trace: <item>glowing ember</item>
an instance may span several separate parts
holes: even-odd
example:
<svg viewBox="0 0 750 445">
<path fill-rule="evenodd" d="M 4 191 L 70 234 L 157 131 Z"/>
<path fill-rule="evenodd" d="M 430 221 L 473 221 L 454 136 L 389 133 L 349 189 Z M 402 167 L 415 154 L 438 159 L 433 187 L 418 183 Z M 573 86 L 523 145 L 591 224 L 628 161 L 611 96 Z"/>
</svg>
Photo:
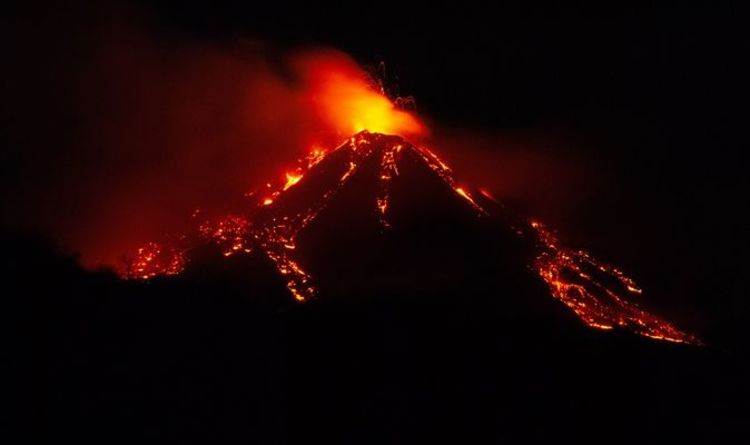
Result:
<svg viewBox="0 0 750 445">
<path fill-rule="evenodd" d="M 251 248 L 248 242 L 250 231 L 250 224 L 248 220 L 242 217 L 229 215 L 214 222 L 206 222 L 200 225 L 198 230 L 203 239 L 215 242 L 222 248 L 222 252 L 224 256 L 229 256 L 237 252 L 243 252 L 247 253 L 251 252 Z"/>
<path fill-rule="evenodd" d="M 286 182 L 283 187 L 283 191 L 285 191 L 296 184 L 301 178 L 302 180 L 303 175 L 299 173 L 286 173 Z"/>
<path fill-rule="evenodd" d="M 475 208 L 479 208 L 481 209 L 470 195 L 461 187 L 457 187 L 453 190 L 458 194 L 471 203 Z"/>
<path fill-rule="evenodd" d="M 318 147 L 313 147 L 309 155 L 306 157 L 307 169 L 309 169 L 316 165 L 325 158 L 326 154 L 327 154 L 326 150 L 322 149 Z"/>
<path fill-rule="evenodd" d="M 480 187 L 479 191 L 482 195 L 488 199 L 489 199 L 494 202 L 497 202 L 497 200 L 491 193 L 484 189 L 481 189 Z"/>
<path fill-rule="evenodd" d="M 424 160 L 428 167 L 429 167 L 460 196 L 470 203 L 473 208 L 480 214 L 487 214 L 486 210 L 477 204 L 464 189 L 458 186 L 449 167 L 442 161 L 431 151 L 423 147 L 419 148 L 415 147 L 417 154 Z"/>
<path fill-rule="evenodd" d="M 132 279 L 149 279 L 161 275 L 175 275 L 180 273 L 184 268 L 186 261 L 184 252 L 180 249 L 169 247 L 167 248 L 156 242 L 150 242 L 136 250 L 135 257 L 130 260 L 126 269 L 125 276 Z"/>
<path fill-rule="evenodd" d="M 385 217 L 388 206 L 389 194 L 390 194 L 389 187 L 391 179 L 399 174 L 397 166 L 397 161 L 396 156 L 401 150 L 403 146 L 400 143 L 386 148 L 382 153 L 379 176 L 381 183 L 380 191 L 379 195 L 376 199 L 376 206 L 378 210 L 381 224 L 385 227 L 391 227 Z"/>
</svg>

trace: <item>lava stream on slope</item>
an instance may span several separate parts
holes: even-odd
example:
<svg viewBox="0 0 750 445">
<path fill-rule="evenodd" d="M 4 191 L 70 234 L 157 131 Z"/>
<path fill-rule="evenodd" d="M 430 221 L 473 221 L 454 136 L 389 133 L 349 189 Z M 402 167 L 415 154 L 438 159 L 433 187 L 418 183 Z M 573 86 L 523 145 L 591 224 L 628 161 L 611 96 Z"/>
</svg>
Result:
<svg viewBox="0 0 750 445">
<path fill-rule="evenodd" d="M 400 137 L 369 132 L 365 130 L 349 138 L 331 152 L 315 148 L 293 171 L 286 173 L 286 181 L 271 192 L 249 194 L 253 198 L 261 197 L 246 216 L 229 216 L 200 224 L 198 232 L 202 241 L 217 243 L 225 256 L 260 249 L 270 258 L 286 281 L 286 286 L 296 301 L 311 300 L 318 292 L 312 276 L 300 264 L 295 255 L 297 235 L 316 218 L 368 160 L 377 161 L 379 190 L 372 203 L 373 213 L 385 231 L 392 225 L 388 218 L 392 179 L 399 175 L 399 162 L 407 151 L 416 157 L 427 167 L 481 218 L 502 209 L 487 192 L 477 190 L 487 200 L 476 199 L 473 192 L 457 184 L 449 167 L 429 149 L 412 145 Z M 698 339 L 681 331 L 666 321 L 642 309 L 629 299 L 641 294 L 641 288 L 618 269 L 595 259 L 585 251 L 566 248 L 549 229 L 538 221 L 515 218 L 513 225 L 518 236 L 531 241 L 536 252 L 534 263 L 529 266 L 547 285 L 553 297 L 567 306 L 589 327 L 604 330 L 621 328 L 649 338 L 679 343 L 700 344 Z M 139 249 L 128 263 L 126 278 L 149 279 L 159 275 L 176 275 L 185 267 L 189 247 L 182 236 L 182 246 L 150 243 Z M 313 198 L 296 203 L 292 210 L 278 205 L 289 191 L 299 187 L 320 170 L 336 170 L 335 178 L 319 186 Z M 333 158 L 342 167 L 337 170 L 330 165 Z"/>
</svg>

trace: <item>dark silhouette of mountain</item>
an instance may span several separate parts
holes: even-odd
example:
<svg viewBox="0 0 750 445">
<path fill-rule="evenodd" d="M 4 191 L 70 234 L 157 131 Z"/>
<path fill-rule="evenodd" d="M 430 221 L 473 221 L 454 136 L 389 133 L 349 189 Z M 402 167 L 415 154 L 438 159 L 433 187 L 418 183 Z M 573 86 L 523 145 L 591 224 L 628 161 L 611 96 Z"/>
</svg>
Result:
<svg viewBox="0 0 750 445">
<path fill-rule="evenodd" d="M 603 330 L 623 329 L 658 340 L 697 344 L 701 341 L 639 307 L 634 301 L 642 292 L 635 282 L 614 267 L 598 261 L 584 251 L 567 248 L 541 223 L 514 215 L 488 195 L 457 184 L 448 166 L 427 148 L 414 146 L 400 137 L 362 131 L 329 153 L 313 153 L 313 162 L 296 172 L 282 189 L 266 193 L 260 205 L 250 211 L 247 220 L 232 217 L 211 225 L 203 241 L 223 243 L 226 255 L 258 248 L 267 254 L 287 280 L 288 289 L 297 301 L 308 300 L 321 290 L 328 298 L 335 296 L 396 295 L 411 299 L 419 295 L 435 298 L 439 295 L 490 302 L 510 317 L 532 319 L 536 317 L 571 318 L 560 309 L 565 306 L 589 326 Z M 178 273 L 174 258 L 152 263 L 152 251 L 140 256 L 140 266 L 131 267 L 134 278 L 151 277 L 154 264 L 161 273 Z"/>
<path fill-rule="evenodd" d="M 748 365 L 743 356 L 713 347 L 660 342 L 619 329 L 593 330 L 551 293 L 533 265 L 539 254 L 537 240 L 519 235 L 521 221 L 479 194 L 458 189 L 425 154 L 395 138 L 368 135 L 371 153 L 337 150 L 310 169 L 300 181 L 251 214 L 252 227 L 242 248 L 227 256 L 226 246 L 216 242 L 193 244 L 181 274 L 126 281 L 107 271 L 86 271 L 47 244 L 17 233 L 4 238 L 3 272 L 11 302 L 32 303 L 36 313 L 28 348 L 39 352 L 41 412 L 49 442 L 98 443 L 420 443 L 432 442 L 519 443 L 583 441 L 719 443 L 740 434 L 747 427 Z M 396 164 L 384 167 L 385 148 L 403 145 Z M 301 292 L 307 302 L 295 303 L 289 292 Z"/>
</svg>

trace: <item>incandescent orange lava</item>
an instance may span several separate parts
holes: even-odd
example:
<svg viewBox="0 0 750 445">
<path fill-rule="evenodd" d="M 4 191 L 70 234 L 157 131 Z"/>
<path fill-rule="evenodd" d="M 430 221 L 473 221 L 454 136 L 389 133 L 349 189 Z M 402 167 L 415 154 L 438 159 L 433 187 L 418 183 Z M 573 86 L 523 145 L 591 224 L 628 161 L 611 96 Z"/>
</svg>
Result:
<svg viewBox="0 0 750 445">
<path fill-rule="evenodd" d="M 186 255 L 183 249 L 175 246 L 166 246 L 161 243 L 150 242 L 138 248 L 133 258 L 127 260 L 126 276 L 130 278 L 143 279 L 149 279 L 161 275 L 175 275 L 180 273 L 185 266 L 186 260 Z"/>
<path fill-rule="evenodd" d="M 564 247 L 556 237 L 538 221 L 532 219 L 528 224 L 537 241 L 540 252 L 537 257 L 534 266 L 540 277 L 547 283 L 553 296 L 567 306 L 590 327 L 605 330 L 610 330 L 616 327 L 629 329 L 636 333 L 650 338 L 678 343 L 701 344 L 698 339 L 677 329 L 669 323 L 645 311 L 627 298 L 640 295 L 642 291 L 635 282 L 615 267 L 602 263 L 583 250 L 574 250 Z"/>
<path fill-rule="evenodd" d="M 392 101 L 383 94 L 382 88 L 378 89 L 373 80 L 363 76 L 359 67 L 351 64 L 349 59 L 329 54 L 323 56 L 314 54 L 300 61 L 307 66 L 305 81 L 310 87 L 309 103 L 312 109 L 318 110 L 319 115 L 325 123 L 337 128 L 346 136 L 365 130 L 375 133 L 396 134 L 406 137 L 413 137 L 427 133 L 426 127 L 411 114 L 398 108 Z"/>
</svg>

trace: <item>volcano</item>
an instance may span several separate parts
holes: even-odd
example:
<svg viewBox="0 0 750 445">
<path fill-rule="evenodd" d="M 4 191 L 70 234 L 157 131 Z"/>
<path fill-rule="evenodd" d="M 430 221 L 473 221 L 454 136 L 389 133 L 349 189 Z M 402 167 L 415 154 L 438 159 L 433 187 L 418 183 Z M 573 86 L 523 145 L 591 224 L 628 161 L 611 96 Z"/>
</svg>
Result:
<svg viewBox="0 0 750 445">
<path fill-rule="evenodd" d="M 568 248 L 541 222 L 521 216 L 483 192 L 456 182 L 449 168 L 435 154 L 400 137 L 362 131 L 332 150 L 315 149 L 280 181 L 248 195 L 246 212 L 210 218 L 197 211 L 194 231 L 143 246 L 130 261 L 126 281 L 106 271 L 87 271 L 26 241 L 11 249 L 10 278 L 44 310 L 44 322 L 36 331 L 42 333 L 48 366 L 48 419 L 56 436 L 83 443 L 419 443 L 445 440 L 468 443 L 590 441 L 613 436 L 615 443 L 634 443 L 647 437 L 657 442 L 731 436 L 744 429 L 746 418 L 736 407 L 745 404 L 747 364 L 712 347 L 693 347 L 700 341 L 642 308 L 641 288 L 618 269 L 597 260 L 584 251 Z"/>
<path fill-rule="evenodd" d="M 406 299 L 441 298 L 491 303 L 505 317 L 538 323 L 550 318 L 570 319 L 563 306 L 577 316 L 578 322 L 599 330 L 623 330 L 654 339 L 680 343 L 700 344 L 699 340 L 645 310 L 637 302 L 643 290 L 617 268 L 597 260 L 583 250 L 567 248 L 543 223 L 514 214 L 487 192 L 457 184 L 449 167 L 429 149 L 411 144 L 402 137 L 361 131 L 330 151 L 315 149 L 286 175 L 286 182 L 248 195 L 254 202 L 245 213 L 206 220 L 199 224 L 196 233 L 184 235 L 171 244 L 148 243 L 129 261 L 126 277 L 149 280 L 161 275 L 177 275 L 188 265 L 195 247 L 210 244 L 220 247 L 223 257 L 261 253 L 273 263 L 292 297 L 300 302 L 318 298 L 376 298 L 384 295 Z"/>
</svg>

